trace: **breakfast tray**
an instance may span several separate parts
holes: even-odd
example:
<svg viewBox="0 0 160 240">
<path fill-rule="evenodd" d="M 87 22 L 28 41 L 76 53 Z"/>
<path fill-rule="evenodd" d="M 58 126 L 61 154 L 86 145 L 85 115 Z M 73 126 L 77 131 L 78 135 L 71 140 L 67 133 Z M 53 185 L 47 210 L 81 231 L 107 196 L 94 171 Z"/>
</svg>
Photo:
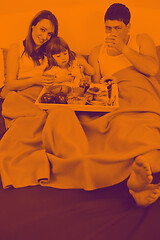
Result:
<svg viewBox="0 0 160 240">
<path fill-rule="evenodd" d="M 37 105 L 42 109 L 46 110 L 54 108 L 55 106 L 62 107 L 68 107 L 75 111 L 79 111 L 96 112 L 110 112 L 118 108 L 119 107 L 118 90 L 117 84 L 114 84 L 114 89 L 113 87 L 111 96 L 112 100 L 112 103 L 108 105 L 109 104 L 103 105 L 97 104 L 96 105 L 97 101 L 90 101 L 94 104 L 93 105 L 89 103 L 81 104 L 73 104 L 69 103 L 65 104 L 53 103 L 42 103 L 41 100 L 42 95 L 48 91 L 44 88 L 42 90 L 35 103 Z M 95 87 L 100 89 L 101 92 L 103 89 L 102 84 L 94 84 L 94 83 L 89 87 L 93 89 Z"/>
</svg>

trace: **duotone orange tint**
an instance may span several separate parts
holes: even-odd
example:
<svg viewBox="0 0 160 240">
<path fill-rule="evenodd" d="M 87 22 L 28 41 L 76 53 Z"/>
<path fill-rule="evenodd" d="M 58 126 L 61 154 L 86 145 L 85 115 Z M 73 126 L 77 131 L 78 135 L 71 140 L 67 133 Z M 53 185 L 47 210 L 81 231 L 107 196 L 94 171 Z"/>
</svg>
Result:
<svg viewBox="0 0 160 240">
<path fill-rule="evenodd" d="M 103 20 L 104 14 L 107 8 L 113 1 L 107 1 L 101 0 L 97 2 L 96 0 L 93 1 L 89 0 L 75 1 L 71 0 L 67 1 L 63 0 L 59 1 L 53 1 L 49 0 L 45 1 L 28 1 L 24 4 L 19 0 L 14 1 L 8 0 L 10 1 L 4 1 L 1 3 L 0 16 L 0 25 L 2 33 L 0 41 L 0 46 L 9 46 L 13 42 L 25 38 L 26 34 L 28 30 L 28 26 L 31 20 L 36 13 L 40 10 L 45 9 L 49 9 L 56 15 L 59 22 L 59 35 L 65 38 L 72 47 L 73 50 L 77 51 L 82 54 L 88 54 L 94 46 L 98 45 L 102 41 L 104 33 L 104 24 Z M 157 44 L 159 40 L 159 33 L 158 29 L 159 23 L 159 14 L 160 4 L 158 0 L 151 1 L 134 1 L 130 0 L 128 1 L 118 1 L 127 5 L 130 9 L 132 13 L 132 17 L 131 21 L 132 25 L 132 30 L 135 32 L 147 32 L 152 36 Z"/>
<path fill-rule="evenodd" d="M 88 190 L 110 186 L 119 183 L 128 177 L 131 171 L 134 157 L 148 151 L 153 151 L 153 156 L 157 156 L 154 151 L 159 147 L 159 137 L 157 127 L 159 123 L 158 113 L 159 109 L 159 87 L 157 82 L 152 79 L 147 79 L 144 75 L 139 73 L 144 69 L 137 70 L 125 68 L 124 71 L 117 71 L 115 76 L 120 82 L 121 109 L 115 112 L 109 114 L 95 113 L 86 114 L 73 112 L 68 107 L 60 108 L 54 105 L 54 111 L 44 111 L 36 106 L 30 99 L 30 88 L 18 89 L 23 91 L 19 94 L 15 91 L 7 95 L 4 107 L 4 112 L 6 115 L 6 126 L 10 128 L 2 145 L 4 158 L 2 170 L 4 189 L 11 185 L 15 187 L 21 187 L 40 184 L 44 186 L 50 186 L 58 188 L 80 188 Z M 90 1 L 28 1 L 25 5 L 23 1 L 6 2 L 0 10 L 0 27 L 1 31 L 0 46 L 7 49 L 12 43 L 21 41 L 25 39 L 28 31 L 29 24 L 36 13 L 41 10 L 47 9 L 53 12 L 58 19 L 59 27 L 59 36 L 63 37 L 73 51 L 79 54 L 88 56 L 94 47 L 104 42 L 104 15 L 106 10 L 113 1 Z M 160 3 L 156 1 L 148 2 L 150 1 L 123 1 L 129 7 L 131 12 L 131 27 L 130 31 L 131 35 L 138 34 L 142 32 L 150 35 L 157 46 L 160 44 L 159 22 Z M 25 70 L 24 62 L 28 63 L 32 58 L 26 58 L 22 65 Z M 32 93 L 33 97 L 37 94 L 38 88 L 37 86 Z M 104 73 L 105 76 L 105 67 L 103 67 Z M 101 57 L 103 61 L 103 51 Z M 100 61 L 100 56 L 96 62 Z M 145 51 L 147 56 L 148 50 Z M 17 61 L 22 59 L 19 57 Z M 147 154 L 146 158 L 150 158 Z"/>
</svg>

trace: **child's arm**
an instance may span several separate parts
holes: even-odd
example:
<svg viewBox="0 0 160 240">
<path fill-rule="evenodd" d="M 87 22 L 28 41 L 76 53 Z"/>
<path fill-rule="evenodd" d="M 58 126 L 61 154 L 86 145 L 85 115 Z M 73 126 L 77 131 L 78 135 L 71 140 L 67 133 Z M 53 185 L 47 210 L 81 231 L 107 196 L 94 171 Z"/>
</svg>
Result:
<svg viewBox="0 0 160 240">
<path fill-rule="evenodd" d="M 78 57 L 77 58 L 78 64 L 83 66 L 84 70 L 84 73 L 88 74 L 86 75 L 91 75 L 91 76 L 95 74 L 95 71 L 93 67 L 89 64 L 88 63 L 84 57 L 80 56 Z"/>
<path fill-rule="evenodd" d="M 95 72 L 93 76 L 92 77 L 92 82 L 96 83 L 100 83 L 100 80 L 102 76 L 101 75 L 99 63 L 98 61 L 100 49 L 101 47 L 101 45 L 100 45 L 96 47 L 91 51 L 91 52 L 88 59 L 89 64 L 95 69 Z"/>
</svg>

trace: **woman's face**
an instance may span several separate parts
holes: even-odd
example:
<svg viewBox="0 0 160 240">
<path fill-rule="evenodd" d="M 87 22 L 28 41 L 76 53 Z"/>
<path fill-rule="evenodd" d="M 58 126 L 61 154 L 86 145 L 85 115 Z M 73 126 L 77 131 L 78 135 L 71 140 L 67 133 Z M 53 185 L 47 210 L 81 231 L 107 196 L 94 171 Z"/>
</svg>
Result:
<svg viewBox="0 0 160 240">
<path fill-rule="evenodd" d="M 56 62 L 58 66 L 62 68 L 66 67 L 69 61 L 69 54 L 67 49 L 66 51 L 60 52 L 62 53 L 52 55 Z"/>
<path fill-rule="evenodd" d="M 39 47 L 50 39 L 53 34 L 54 34 L 55 28 L 51 22 L 51 21 L 47 19 L 43 19 L 41 20 L 36 24 L 38 25 L 32 26 L 32 38 L 37 47 Z"/>
</svg>

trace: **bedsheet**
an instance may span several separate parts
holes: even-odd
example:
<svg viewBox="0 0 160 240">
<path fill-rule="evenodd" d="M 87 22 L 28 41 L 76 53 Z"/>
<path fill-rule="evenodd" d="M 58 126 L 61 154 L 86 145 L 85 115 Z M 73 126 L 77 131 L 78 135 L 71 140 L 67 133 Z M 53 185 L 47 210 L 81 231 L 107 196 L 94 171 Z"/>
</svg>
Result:
<svg viewBox="0 0 160 240">
<path fill-rule="evenodd" d="M 3 100 L 4 99 L 0 98 L 0 139 L 1 139 L 6 130 L 5 128 L 5 124 L 4 119 L 1 114 Z"/>
<path fill-rule="evenodd" d="M 69 109 L 56 107 L 48 114 L 26 98 L 26 91 L 24 97 L 24 92 L 10 92 L 5 99 L 3 103 L 3 115 L 5 116 L 6 126 L 9 128 L 0 143 L 1 161 L 1 175 L 4 188 L 12 185 L 17 188 L 32 185 L 40 184 L 44 186 L 51 186 L 57 188 L 67 189 L 72 188 L 80 188 L 88 190 L 110 186 L 119 183 L 128 177 L 132 168 L 132 164 L 136 156 L 154 150 L 160 150 L 160 86 L 155 78 L 149 78 L 139 73 L 133 68 L 127 68 L 115 73 L 118 80 L 120 109 L 110 113 L 104 114 L 75 113 Z"/>
<path fill-rule="evenodd" d="M 35 186 L 16 189 L 12 188 L 4 190 L 0 181 L 0 239 L 5 240 L 36 240 L 34 239 L 43 240 L 49 239 L 62 240 L 118 240 L 116 239 L 123 240 L 160 240 L 160 234 L 159 222 L 160 216 L 160 200 L 158 200 L 153 204 L 146 208 L 137 207 L 126 186 L 126 181 L 111 187 L 98 189 L 93 191 L 86 191 L 78 189 L 73 190 L 69 189 L 65 190 L 39 186 Z M 0 114 L 0 127 L 2 136 L 6 130 L 5 131 L 4 120 Z M 1 106 L 2 100 L 0 103 L 0 108 Z"/>
</svg>

